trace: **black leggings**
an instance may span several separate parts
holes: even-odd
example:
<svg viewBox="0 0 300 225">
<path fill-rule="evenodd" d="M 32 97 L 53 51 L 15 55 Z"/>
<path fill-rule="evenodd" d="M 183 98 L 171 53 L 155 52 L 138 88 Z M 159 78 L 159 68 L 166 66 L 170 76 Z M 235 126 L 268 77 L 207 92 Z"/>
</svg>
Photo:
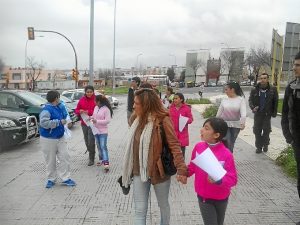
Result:
<svg viewBox="0 0 300 225">
<path fill-rule="evenodd" d="M 201 213 L 203 220 L 205 225 L 223 225 L 225 217 L 225 214 L 228 202 L 228 199 L 222 200 L 218 200 L 206 199 L 205 201 L 199 196 L 198 195 L 198 200 Z"/>
</svg>

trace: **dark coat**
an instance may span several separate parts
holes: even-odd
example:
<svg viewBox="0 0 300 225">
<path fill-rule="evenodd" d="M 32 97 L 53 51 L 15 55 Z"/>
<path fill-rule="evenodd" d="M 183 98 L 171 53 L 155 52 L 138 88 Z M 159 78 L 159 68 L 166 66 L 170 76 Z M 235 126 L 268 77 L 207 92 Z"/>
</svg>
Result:
<svg viewBox="0 0 300 225">
<path fill-rule="evenodd" d="M 299 142 L 300 132 L 300 112 L 296 112 L 300 107 L 299 105 L 295 106 L 296 100 L 296 96 L 297 92 L 300 92 L 300 90 L 293 90 L 290 85 L 296 83 L 296 80 L 293 80 L 286 88 L 283 102 L 282 115 L 281 124 L 283 132 L 283 134 L 285 137 L 287 143 L 293 143 L 291 142 L 298 140 Z"/>
<path fill-rule="evenodd" d="M 263 110 L 264 111 L 257 111 L 257 113 L 260 113 L 269 116 L 276 117 L 277 113 L 278 99 L 278 93 L 276 87 L 274 87 L 268 84 L 267 88 L 266 89 L 266 99 L 265 106 Z M 251 90 L 249 100 L 249 105 L 252 111 L 255 107 L 256 107 L 260 105 L 260 97 L 259 95 L 260 85 L 259 83 L 256 87 Z"/>
</svg>

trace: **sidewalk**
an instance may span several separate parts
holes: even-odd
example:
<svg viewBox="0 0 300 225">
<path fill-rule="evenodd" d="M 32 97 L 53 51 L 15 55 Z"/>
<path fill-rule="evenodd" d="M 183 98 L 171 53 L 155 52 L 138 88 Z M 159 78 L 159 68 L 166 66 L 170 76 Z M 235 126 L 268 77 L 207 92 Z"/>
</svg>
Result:
<svg viewBox="0 0 300 225">
<path fill-rule="evenodd" d="M 79 124 L 73 128 L 73 137 L 70 142 L 72 178 L 77 182 L 77 186 L 73 188 L 62 186 L 58 183 L 50 190 L 44 188 L 45 182 L 45 164 L 37 142 L 19 146 L 23 149 L 15 149 L 0 154 L 0 224 L 7 225 L 80 225 L 123 225 L 132 224 L 133 207 L 132 190 L 128 196 L 124 196 L 116 181 L 121 173 L 122 161 L 128 128 L 126 120 L 125 106 L 121 104 L 120 108 L 114 111 L 114 116 L 110 127 L 108 140 L 111 165 L 110 173 L 105 174 L 102 168 L 96 166 L 88 167 L 87 162 L 88 155 L 84 154 L 85 150 L 81 129 Z M 284 224 L 291 225 L 300 220 L 300 205 L 294 181 L 287 178 L 275 164 L 264 154 L 257 155 L 253 146 L 239 138 L 237 141 L 234 153 L 239 176 L 238 186 L 233 189 L 225 220 L 225 225 L 256 225 L 260 224 L 269 225 L 280 225 Z M 188 185 L 180 185 L 173 177 L 170 192 L 171 218 L 171 225 L 203 225 L 196 196 L 193 189 L 193 178 L 189 178 Z M 192 148 L 199 141 L 199 131 L 204 121 L 199 112 L 193 109 L 194 121 L 190 127 L 190 145 L 187 149 L 187 163 L 190 156 Z M 151 195 L 151 218 L 148 212 L 147 225 L 159 225 L 159 211 L 153 189 Z"/>
</svg>

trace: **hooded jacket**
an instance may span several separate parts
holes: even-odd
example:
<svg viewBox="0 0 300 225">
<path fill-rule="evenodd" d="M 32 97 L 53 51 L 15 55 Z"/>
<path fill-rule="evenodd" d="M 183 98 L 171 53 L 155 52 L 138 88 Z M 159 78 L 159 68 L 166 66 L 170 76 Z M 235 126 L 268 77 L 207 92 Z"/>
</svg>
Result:
<svg viewBox="0 0 300 225">
<path fill-rule="evenodd" d="M 223 166 L 227 172 L 220 182 L 214 183 L 210 183 L 208 180 L 208 174 L 200 168 L 190 161 L 188 167 L 189 177 L 195 174 L 195 178 L 194 185 L 195 191 L 203 200 L 207 199 L 218 200 L 223 200 L 228 198 L 231 192 L 231 188 L 237 184 L 237 174 L 235 166 L 234 159 L 232 154 L 225 146 L 222 141 L 214 146 L 210 146 L 205 142 L 199 142 L 194 148 L 192 153 L 191 160 L 192 160 L 196 157 L 196 153 L 200 154 L 209 147 L 217 159 Z"/>
<path fill-rule="evenodd" d="M 89 99 L 87 96 L 83 96 L 79 101 L 75 110 L 75 115 L 76 113 L 79 117 L 80 115 L 80 110 L 87 110 L 88 112 L 88 116 L 92 116 L 94 111 L 95 105 L 96 107 L 95 99 L 95 95 L 92 95 Z M 82 119 L 81 117 L 81 123 L 82 125 L 86 125 Z"/>
</svg>

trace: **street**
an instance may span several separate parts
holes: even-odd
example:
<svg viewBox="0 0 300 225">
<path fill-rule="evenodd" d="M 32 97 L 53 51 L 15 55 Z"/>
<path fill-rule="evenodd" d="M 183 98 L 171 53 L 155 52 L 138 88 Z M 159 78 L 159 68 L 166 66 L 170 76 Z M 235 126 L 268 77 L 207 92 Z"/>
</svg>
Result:
<svg viewBox="0 0 300 225">
<path fill-rule="evenodd" d="M 129 195 L 124 196 L 117 182 L 122 170 L 122 161 L 128 128 L 126 117 L 126 96 L 118 96 L 120 103 L 118 108 L 114 110 L 114 116 L 109 126 L 108 145 L 111 168 L 109 173 L 104 173 L 103 168 L 95 166 L 87 167 L 88 158 L 79 122 L 72 129 L 72 137 L 69 143 L 69 147 L 71 158 L 71 176 L 77 183 L 77 187 L 65 187 L 58 183 L 51 189 L 45 189 L 46 179 L 45 164 L 40 148 L 38 139 L 33 142 L 18 146 L 0 153 L 0 225 L 42 225 L 46 224 L 69 225 L 81 224 L 114 225 L 132 224 L 133 210 L 132 189 Z M 260 224 L 271 225 L 294 224 L 300 220 L 300 207 L 295 181 L 286 177 L 278 166 L 265 154 L 255 155 L 255 148 L 250 144 L 253 139 L 253 135 L 246 135 L 248 139 L 238 138 L 234 154 L 238 171 L 238 184 L 233 190 L 230 198 L 225 220 L 226 225 L 256 225 Z M 193 185 L 194 178 L 189 178 L 187 185 L 179 184 L 173 176 L 170 190 L 171 220 L 171 225 L 202 225 L 203 223 Z M 190 138 L 190 145 L 187 149 L 187 163 L 194 145 L 199 141 L 199 131 L 204 121 L 199 111 L 193 106 L 194 121 L 189 128 Z M 159 210 L 154 192 L 152 188 L 147 220 L 149 225 L 159 224 Z M 221 93 L 211 88 L 212 92 L 207 92 L 212 96 Z M 192 93 L 184 93 L 188 96 L 196 95 Z M 243 131 L 239 136 L 243 137 Z"/>
</svg>

